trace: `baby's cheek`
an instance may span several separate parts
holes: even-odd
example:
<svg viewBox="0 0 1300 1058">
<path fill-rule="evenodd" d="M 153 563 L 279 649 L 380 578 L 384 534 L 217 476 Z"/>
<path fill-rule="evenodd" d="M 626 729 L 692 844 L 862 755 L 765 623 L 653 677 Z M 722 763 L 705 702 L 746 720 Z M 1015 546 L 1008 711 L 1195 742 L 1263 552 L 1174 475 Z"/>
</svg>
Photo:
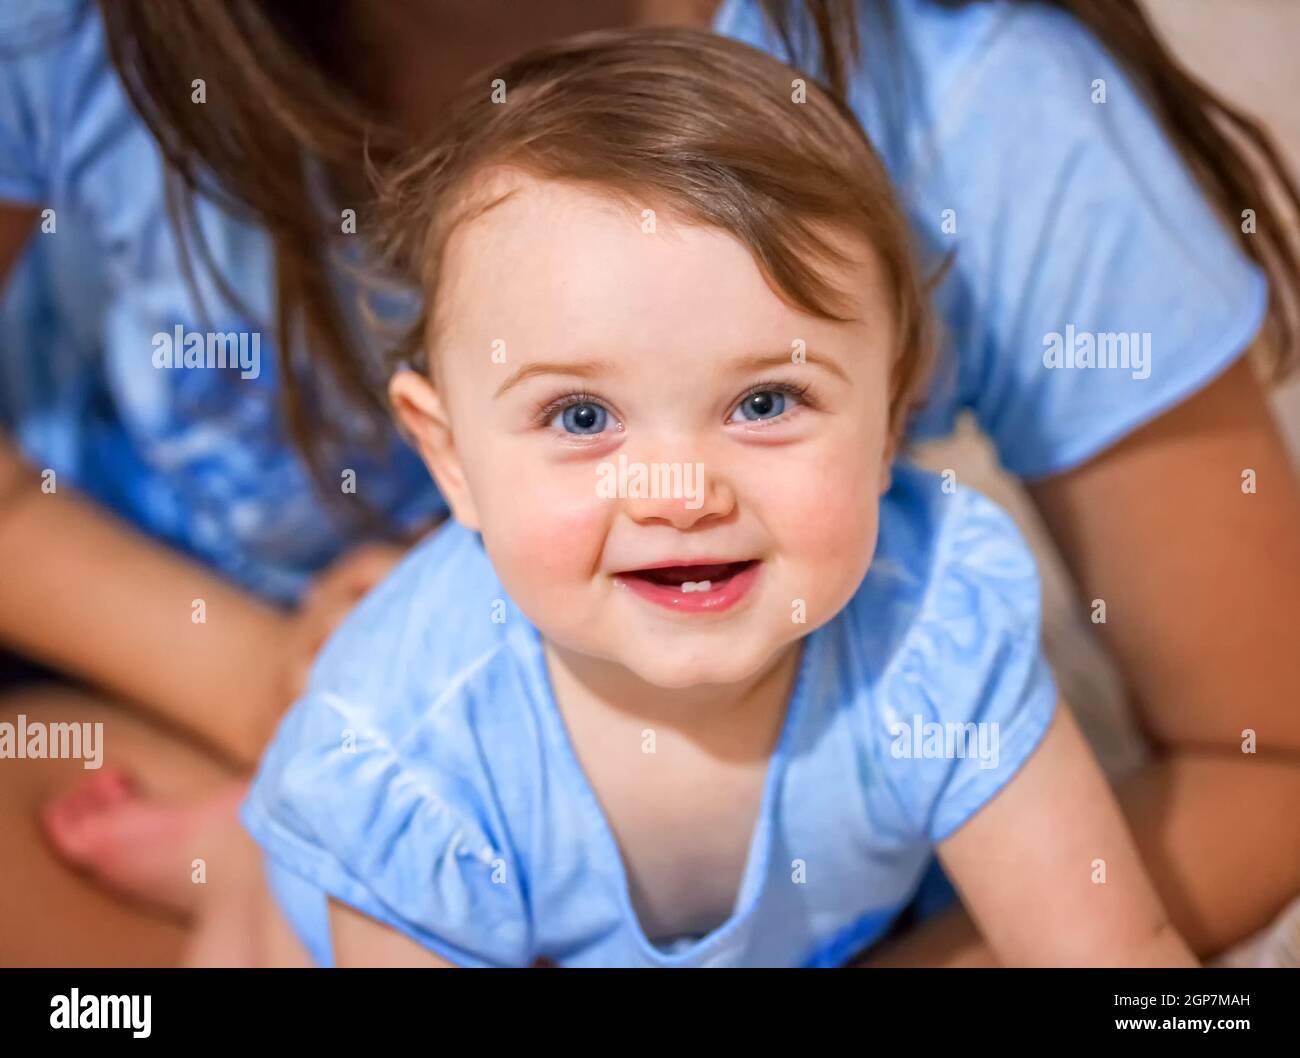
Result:
<svg viewBox="0 0 1300 1058">
<path fill-rule="evenodd" d="M 819 588 L 838 595 L 854 587 L 869 563 L 877 531 L 879 502 L 876 481 L 868 480 L 872 469 L 865 465 L 850 472 L 823 464 L 791 476 L 780 493 L 788 501 L 777 505 L 779 525 L 773 527 L 783 552 L 793 568 L 801 571 L 810 579 L 809 591 Z"/>
<path fill-rule="evenodd" d="M 560 587 L 567 583 L 589 580 L 593 569 L 599 564 L 608 522 L 608 502 L 596 497 L 594 484 L 586 493 L 548 483 L 520 481 L 508 500 L 509 512 L 488 520 L 496 530 L 490 544 L 494 560 L 510 577 L 528 583 L 532 593 Z"/>
</svg>

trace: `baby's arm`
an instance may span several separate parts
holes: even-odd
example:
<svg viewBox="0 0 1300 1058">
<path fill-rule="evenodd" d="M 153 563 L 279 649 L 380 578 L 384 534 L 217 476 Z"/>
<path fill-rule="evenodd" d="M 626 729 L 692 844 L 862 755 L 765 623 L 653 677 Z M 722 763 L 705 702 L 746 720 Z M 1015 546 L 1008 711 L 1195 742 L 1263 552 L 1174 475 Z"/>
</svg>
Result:
<svg viewBox="0 0 1300 1058">
<path fill-rule="evenodd" d="M 1196 966 L 1196 960 L 1181 937 L 1174 931 L 1137 852 L 1112 791 L 1081 736 L 1070 711 L 1062 703 L 1040 745 L 1021 770 L 985 807 L 938 846 L 939 857 L 970 913 L 1001 963 L 1008 965 L 1109 966 Z"/>
<path fill-rule="evenodd" d="M 335 963 L 339 967 L 455 968 L 453 964 L 392 928 L 345 904 L 329 898 L 329 918 Z"/>
</svg>

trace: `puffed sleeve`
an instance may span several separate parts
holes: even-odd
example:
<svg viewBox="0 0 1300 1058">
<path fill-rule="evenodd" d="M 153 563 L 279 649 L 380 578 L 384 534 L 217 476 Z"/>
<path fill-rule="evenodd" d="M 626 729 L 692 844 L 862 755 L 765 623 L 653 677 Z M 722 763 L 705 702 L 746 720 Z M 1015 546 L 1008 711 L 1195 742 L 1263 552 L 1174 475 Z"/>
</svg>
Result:
<svg viewBox="0 0 1300 1058">
<path fill-rule="evenodd" d="M 490 779 L 479 761 L 473 738 L 431 737 L 428 731 L 414 730 L 395 737 L 375 722 L 377 714 L 368 704 L 315 688 L 290 711 L 264 757 L 241 811 L 241 820 L 275 867 L 401 932 L 461 967 L 528 965 L 530 940 L 518 867 L 495 809 Z M 322 950 L 321 938 L 302 938 L 310 950 Z"/>
<path fill-rule="evenodd" d="M 915 621 L 884 679 L 874 722 L 878 760 L 909 828 L 935 844 L 950 835 L 994 796 L 1019 771 L 1040 742 L 1054 715 L 1057 692 L 1040 647 L 1040 590 L 1034 559 L 1008 516 L 979 494 L 963 490 L 945 498 L 939 561 Z"/>
</svg>

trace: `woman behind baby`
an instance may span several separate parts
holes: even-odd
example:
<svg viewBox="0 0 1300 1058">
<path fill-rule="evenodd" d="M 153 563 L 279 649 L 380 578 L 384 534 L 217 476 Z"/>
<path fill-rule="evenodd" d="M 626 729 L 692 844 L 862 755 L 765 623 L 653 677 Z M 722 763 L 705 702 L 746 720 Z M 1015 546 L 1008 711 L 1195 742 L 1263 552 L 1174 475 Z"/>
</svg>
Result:
<svg viewBox="0 0 1300 1058">
<path fill-rule="evenodd" d="M 400 565 L 339 628 L 269 749 L 240 815 L 261 846 L 279 904 L 314 962 L 324 965 L 839 965 L 880 939 L 914 895 L 934 851 L 999 959 L 1012 964 L 1195 964 L 1163 913 L 1107 785 L 1055 691 L 1038 646 L 1038 585 L 1032 561 L 1008 519 L 984 499 L 893 461 L 908 412 L 924 382 L 932 348 L 926 298 L 886 173 L 850 113 L 788 67 L 739 43 L 688 30 L 593 34 L 528 55 L 464 94 L 429 149 L 385 182 L 394 262 L 427 295 L 389 394 L 456 517 Z M 265 960 L 292 958 L 281 933 L 270 929 Z"/>
</svg>

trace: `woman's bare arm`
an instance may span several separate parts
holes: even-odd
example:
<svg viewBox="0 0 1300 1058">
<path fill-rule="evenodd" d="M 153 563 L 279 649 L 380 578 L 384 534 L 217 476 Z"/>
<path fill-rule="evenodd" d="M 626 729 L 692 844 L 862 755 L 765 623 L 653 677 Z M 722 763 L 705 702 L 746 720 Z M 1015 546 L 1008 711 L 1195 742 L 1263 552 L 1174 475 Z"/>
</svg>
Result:
<svg viewBox="0 0 1300 1058">
<path fill-rule="evenodd" d="M 276 609 L 228 585 L 205 568 L 156 543 L 83 498 L 61 481 L 54 493 L 43 492 L 41 475 L 0 435 L 0 641 L 132 700 L 172 723 L 206 739 L 239 763 L 255 760 L 284 705 L 281 676 L 289 620 Z M 36 209 L 0 206 L 0 284 L 17 258 L 36 218 Z M 205 623 L 194 623 L 192 603 L 204 600 Z"/>
<path fill-rule="evenodd" d="M 1106 621 L 1098 628 L 1117 659 L 1151 736 L 1165 747 L 1240 749 L 1245 728 L 1257 732 L 1259 753 L 1300 757 L 1300 652 L 1295 643 L 1300 623 L 1300 486 L 1263 394 L 1244 360 L 1196 395 L 1079 468 L 1032 486 L 1031 493 L 1082 590 L 1085 605 L 1098 598 L 1106 602 Z M 1243 473 L 1253 470 L 1256 492 L 1243 492 Z"/>
</svg>

